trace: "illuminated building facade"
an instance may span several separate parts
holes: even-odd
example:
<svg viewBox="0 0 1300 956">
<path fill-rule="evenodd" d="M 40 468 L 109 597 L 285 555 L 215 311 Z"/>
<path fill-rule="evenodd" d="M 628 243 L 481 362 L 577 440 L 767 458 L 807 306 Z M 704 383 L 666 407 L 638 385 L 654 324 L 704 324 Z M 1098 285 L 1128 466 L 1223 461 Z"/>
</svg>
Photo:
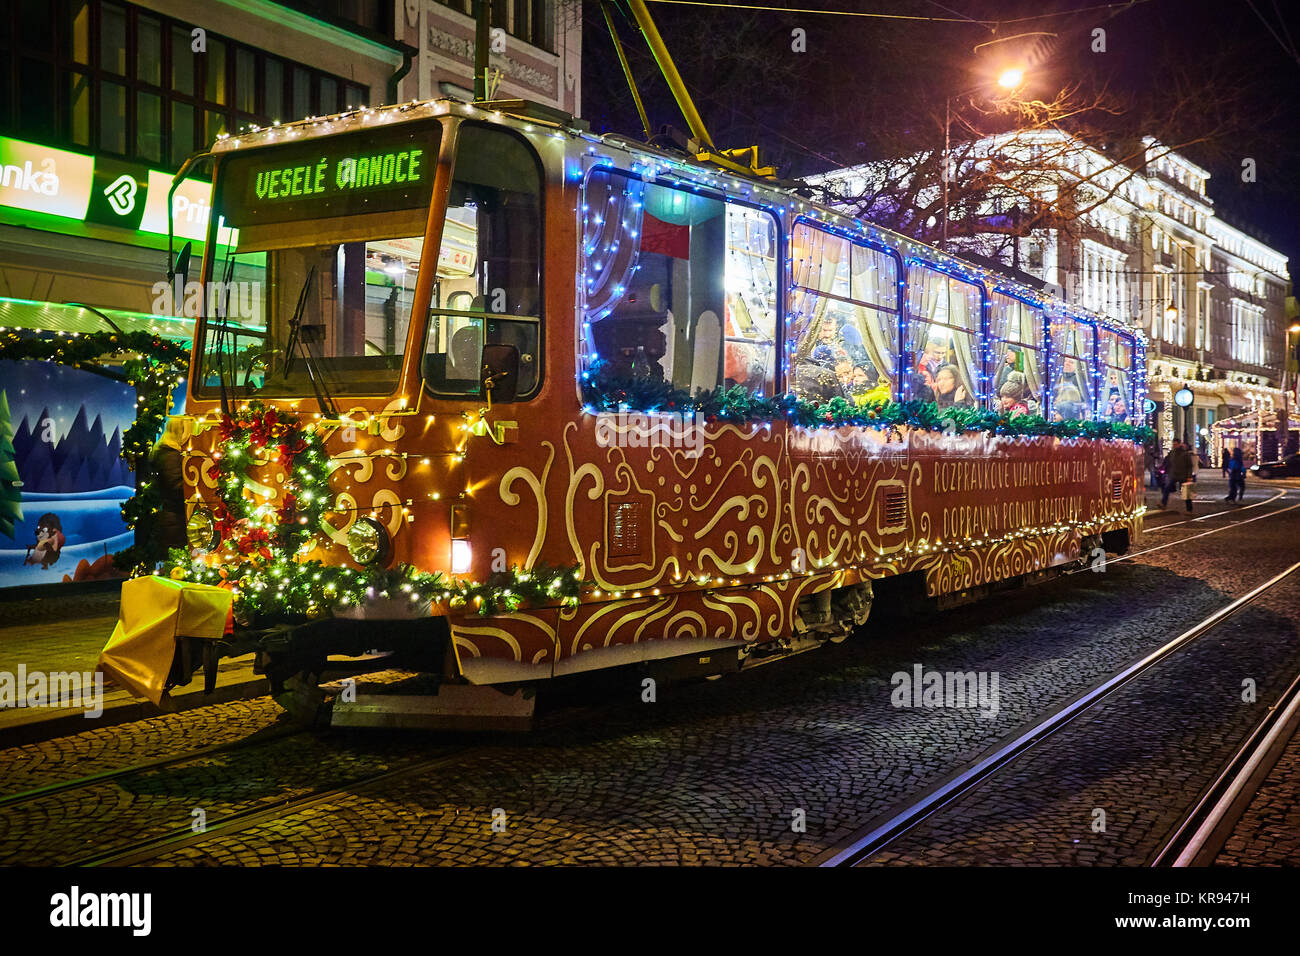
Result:
<svg viewBox="0 0 1300 956">
<path fill-rule="evenodd" d="M 1286 256 L 1217 215 L 1206 189 L 1209 172 L 1151 138 L 1103 153 L 1059 131 L 1020 131 L 989 137 L 954 149 L 955 181 L 996 167 L 1008 183 L 1003 196 L 993 189 L 971 225 L 953 220 L 951 249 L 991 256 L 1061 288 L 1068 299 L 1142 327 L 1149 335 L 1148 361 L 1153 423 L 1163 449 L 1177 436 L 1195 440 L 1200 450 L 1216 458 L 1223 449 L 1211 446 L 1214 422 L 1259 411 L 1266 417 L 1280 407 L 1283 358 L 1290 279 Z M 813 185 L 827 187 L 847 205 L 905 167 L 897 162 L 843 169 L 810 179 Z M 1060 227 L 1017 232 L 1006 224 L 1013 206 L 1055 208 L 1062 213 Z M 1277 439 L 1262 428 L 1258 447 L 1246 451 L 1268 459 L 1278 452 Z M 1184 387 L 1192 394 L 1191 404 L 1183 408 L 1173 400 Z"/>
</svg>

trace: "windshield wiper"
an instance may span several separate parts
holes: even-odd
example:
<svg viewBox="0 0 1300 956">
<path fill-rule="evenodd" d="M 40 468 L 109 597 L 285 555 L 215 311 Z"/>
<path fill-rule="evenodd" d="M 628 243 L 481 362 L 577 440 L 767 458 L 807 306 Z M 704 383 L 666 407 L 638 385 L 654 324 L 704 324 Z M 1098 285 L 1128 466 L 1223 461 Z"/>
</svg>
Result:
<svg viewBox="0 0 1300 956">
<path fill-rule="evenodd" d="M 337 417 L 337 412 L 321 372 L 317 369 L 315 360 L 309 347 L 306 336 L 302 335 L 302 321 L 308 299 L 309 289 L 317 268 L 313 264 L 303 284 L 295 310 L 289 324 L 289 335 L 286 345 L 285 365 L 283 378 L 287 382 L 291 373 L 295 358 L 295 349 L 300 348 L 313 390 L 320 408 L 332 417 Z"/>
<path fill-rule="evenodd" d="M 294 361 L 294 350 L 298 344 L 300 327 L 307 300 L 308 291 L 316 270 L 316 266 L 312 265 L 304 282 L 293 314 L 289 323 L 289 334 L 285 350 L 285 363 L 283 376 L 286 382 L 291 372 Z"/>
<path fill-rule="evenodd" d="M 226 339 L 230 339 L 232 353 L 237 344 L 237 338 L 229 332 L 227 313 L 228 313 L 230 280 L 235 263 L 235 256 L 231 247 L 227 247 L 227 254 L 222 277 L 222 287 L 226 292 L 224 300 L 216 308 L 215 333 L 212 340 L 212 351 L 218 372 L 220 401 L 223 413 L 229 416 L 231 412 L 227 370 L 225 357 Z M 236 378 L 236 369 L 233 357 L 229 374 L 230 378 Z M 187 242 L 186 249 L 190 246 Z"/>
</svg>

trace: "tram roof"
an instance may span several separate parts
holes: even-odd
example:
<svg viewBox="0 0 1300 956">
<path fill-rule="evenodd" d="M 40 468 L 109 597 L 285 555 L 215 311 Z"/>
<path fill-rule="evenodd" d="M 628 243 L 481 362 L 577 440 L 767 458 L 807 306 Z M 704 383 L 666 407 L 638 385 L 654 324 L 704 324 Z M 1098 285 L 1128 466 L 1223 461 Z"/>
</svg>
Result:
<svg viewBox="0 0 1300 956">
<path fill-rule="evenodd" d="M 446 97 L 353 110 L 220 136 L 211 149 L 215 155 L 445 116 L 458 116 L 509 126 L 527 133 L 549 132 L 558 137 L 587 143 L 590 154 L 600 147 L 654 162 L 655 177 L 709 187 L 757 201 L 768 200 L 786 208 L 791 219 L 808 218 L 850 237 L 866 238 L 898 251 L 904 259 L 917 258 L 964 277 L 981 280 L 990 291 L 1003 291 L 1088 322 L 1131 335 L 1145 348 L 1146 336 L 1142 329 L 1071 303 L 1049 291 L 1034 287 L 1007 273 L 943 251 L 918 240 L 851 216 L 798 194 L 790 186 L 723 170 L 687 156 L 638 142 L 619 134 L 596 134 L 566 113 L 538 104 L 517 100 L 472 104 Z"/>
</svg>

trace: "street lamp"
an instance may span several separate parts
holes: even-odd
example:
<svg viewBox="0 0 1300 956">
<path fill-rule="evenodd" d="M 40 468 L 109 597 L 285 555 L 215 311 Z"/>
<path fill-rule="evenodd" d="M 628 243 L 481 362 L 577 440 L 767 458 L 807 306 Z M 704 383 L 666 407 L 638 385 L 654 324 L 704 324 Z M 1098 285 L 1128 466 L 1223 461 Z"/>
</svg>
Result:
<svg viewBox="0 0 1300 956">
<path fill-rule="evenodd" d="M 999 85 L 1008 90 L 1013 90 L 1019 87 L 1024 81 L 1024 73 L 1023 69 L 1013 67 L 1005 70 L 1001 73 L 997 81 Z"/>
<path fill-rule="evenodd" d="M 951 111 L 951 102 L 957 96 L 964 96 L 980 90 L 980 85 L 956 94 L 947 96 L 945 100 L 945 120 L 944 129 L 945 139 L 942 160 L 942 184 L 943 188 L 942 205 L 943 224 L 940 248 L 947 252 L 949 217 L 950 141 Z M 1011 67 L 1002 71 L 997 80 L 998 85 L 1013 92 L 1021 86 L 1025 79 L 1025 72 L 1022 68 Z"/>
</svg>

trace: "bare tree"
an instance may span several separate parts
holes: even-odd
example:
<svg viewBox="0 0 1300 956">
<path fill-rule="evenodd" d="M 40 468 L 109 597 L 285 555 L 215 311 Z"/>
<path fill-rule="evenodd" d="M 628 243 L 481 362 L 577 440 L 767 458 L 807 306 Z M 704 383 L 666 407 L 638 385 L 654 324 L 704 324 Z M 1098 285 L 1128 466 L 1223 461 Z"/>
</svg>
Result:
<svg viewBox="0 0 1300 956">
<path fill-rule="evenodd" d="M 720 147 L 759 143 L 785 175 L 801 176 L 858 167 L 865 174 L 837 182 L 828 199 L 848 204 L 867 219 L 932 242 L 944 235 L 943 168 L 954 170 L 947 187 L 947 232 L 954 245 L 1012 258 L 1019 238 L 1044 229 L 1088 235 L 1095 211 L 1124 197 L 1127 186 L 1148 162 L 1144 135 L 1203 164 L 1225 160 L 1240 144 L 1277 136 L 1276 110 L 1260 100 L 1248 53 L 1235 42 L 1191 62 L 1179 48 L 1175 30 L 1154 31 L 1126 7 L 1097 11 L 1091 6 L 1065 17 L 1041 13 L 1041 3 L 968 0 L 962 10 L 989 18 L 1044 17 L 1007 27 L 953 17 L 936 22 L 656 6 L 666 40 Z M 625 20 L 624 40 L 654 122 L 679 122 L 652 61 Z M 590 32 L 585 52 L 607 89 L 609 102 L 631 105 L 607 39 Z M 990 61 L 1019 58 L 1033 65 L 1025 96 L 991 95 Z M 1088 44 L 1099 23 L 1141 45 L 1139 55 L 1094 56 Z M 929 0 L 901 0 L 884 6 L 897 14 L 930 15 L 955 12 Z M 994 135 L 1005 150 L 989 156 L 983 140 Z M 807 35 L 801 54 L 790 39 L 796 29 Z M 1087 147 L 1092 164 L 1080 165 L 1080 146 Z M 981 91 L 960 93 L 975 80 Z"/>
</svg>

